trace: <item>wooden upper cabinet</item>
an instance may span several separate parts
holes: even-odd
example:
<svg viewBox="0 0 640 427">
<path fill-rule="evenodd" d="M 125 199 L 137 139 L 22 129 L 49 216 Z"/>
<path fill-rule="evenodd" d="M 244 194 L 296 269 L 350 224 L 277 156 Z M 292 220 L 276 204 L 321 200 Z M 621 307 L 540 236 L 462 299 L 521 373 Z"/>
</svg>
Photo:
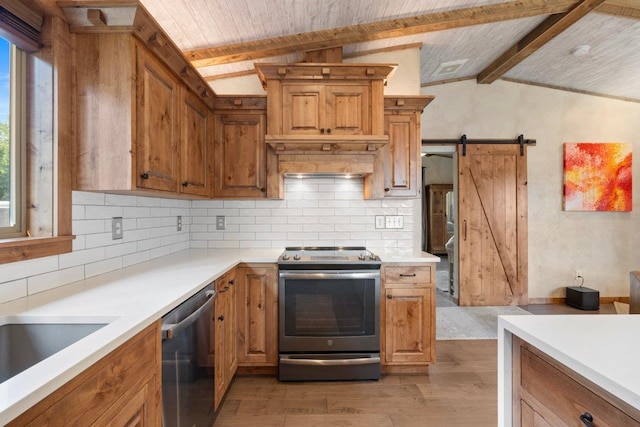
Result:
<svg viewBox="0 0 640 427">
<path fill-rule="evenodd" d="M 371 116 L 369 112 L 369 106 L 371 95 L 371 86 L 347 83 L 331 85 L 286 83 L 282 85 L 282 133 L 286 135 L 366 135 L 371 133 Z"/>
<path fill-rule="evenodd" d="M 66 5 L 62 7 L 76 36 L 75 63 L 75 144 L 73 168 L 73 190 L 80 190 L 195 198 L 210 197 L 212 192 L 211 151 L 213 136 L 210 114 L 215 100 L 215 94 L 140 4 L 122 6 L 131 9 L 129 25 L 122 22 L 116 26 L 104 25 L 99 31 L 76 16 L 87 16 L 81 11 L 89 5 Z M 100 4 L 94 8 L 111 13 L 109 4 Z"/>
<path fill-rule="evenodd" d="M 266 114 L 265 105 L 267 100 L 263 97 L 251 97 L 235 96 L 233 97 L 220 97 L 216 102 L 214 132 L 214 186 L 213 193 L 214 197 L 244 198 L 263 198 L 267 197 L 266 188 L 267 165 L 266 160 L 266 146 L 264 140 L 266 125 Z"/>
<path fill-rule="evenodd" d="M 379 150 L 374 166 L 374 171 L 372 175 L 365 178 L 365 198 L 400 197 L 418 197 L 421 193 L 421 160 L 420 156 L 421 138 L 421 114 L 423 110 L 434 98 L 433 96 L 385 96 L 384 101 L 384 125 L 385 133 L 389 139 L 389 143 Z"/>
<path fill-rule="evenodd" d="M 141 188 L 168 191 L 177 191 L 180 170 L 178 146 L 179 130 L 179 84 L 169 71 L 156 59 L 142 47 L 137 44 L 136 49 L 137 72 L 136 103 L 136 141 L 135 146 L 137 162 L 137 174 L 136 181 L 137 187 Z"/>
<path fill-rule="evenodd" d="M 181 106 L 182 121 L 181 119 L 181 158 L 180 191 L 185 194 L 204 196 L 211 196 L 212 188 L 212 164 L 213 118 L 210 114 L 208 107 L 203 103 L 191 92 L 183 91 Z"/>
<path fill-rule="evenodd" d="M 309 63 L 287 64 L 259 64 L 255 66 L 267 93 L 267 134 L 264 140 L 278 155 L 315 152 L 330 153 L 356 152 L 372 154 L 387 142 L 388 138 L 384 133 L 384 100 L 383 93 L 385 80 L 395 67 L 391 64 L 325 64 Z"/>
</svg>

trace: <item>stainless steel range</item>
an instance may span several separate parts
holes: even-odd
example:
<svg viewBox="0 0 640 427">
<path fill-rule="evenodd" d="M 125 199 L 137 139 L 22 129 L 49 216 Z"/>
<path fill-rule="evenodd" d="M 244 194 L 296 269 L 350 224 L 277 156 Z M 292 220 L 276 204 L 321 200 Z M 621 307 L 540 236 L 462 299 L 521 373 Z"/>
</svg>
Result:
<svg viewBox="0 0 640 427">
<path fill-rule="evenodd" d="M 363 247 L 296 247 L 286 249 L 279 259 L 279 380 L 347 380 L 380 378 L 380 327 L 379 312 L 380 280 L 380 258 Z"/>
</svg>

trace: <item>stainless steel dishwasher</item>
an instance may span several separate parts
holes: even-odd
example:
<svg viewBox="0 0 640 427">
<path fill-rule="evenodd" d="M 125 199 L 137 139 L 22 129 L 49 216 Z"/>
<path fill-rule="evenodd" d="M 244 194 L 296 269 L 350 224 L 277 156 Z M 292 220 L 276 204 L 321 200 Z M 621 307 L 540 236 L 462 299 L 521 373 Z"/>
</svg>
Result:
<svg viewBox="0 0 640 427">
<path fill-rule="evenodd" d="M 214 303 L 216 291 L 213 282 L 163 317 L 162 328 L 162 375 L 163 427 L 210 427 L 214 419 L 214 379 L 212 359 L 214 338 L 214 329 L 212 325 Z"/>
</svg>

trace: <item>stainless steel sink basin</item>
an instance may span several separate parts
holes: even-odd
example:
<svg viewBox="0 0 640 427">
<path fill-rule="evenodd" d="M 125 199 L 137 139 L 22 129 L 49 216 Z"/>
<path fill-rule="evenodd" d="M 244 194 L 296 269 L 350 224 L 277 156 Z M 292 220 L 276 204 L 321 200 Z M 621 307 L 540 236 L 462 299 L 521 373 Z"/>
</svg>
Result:
<svg viewBox="0 0 640 427">
<path fill-rule="evenodd" d="M 107 325 L 111 319 L 95 319 L 67 317 L 33 317 L 9 316 L 0 319 L 0 383 L 5 381 L 58 352 Z"/>
</svg>

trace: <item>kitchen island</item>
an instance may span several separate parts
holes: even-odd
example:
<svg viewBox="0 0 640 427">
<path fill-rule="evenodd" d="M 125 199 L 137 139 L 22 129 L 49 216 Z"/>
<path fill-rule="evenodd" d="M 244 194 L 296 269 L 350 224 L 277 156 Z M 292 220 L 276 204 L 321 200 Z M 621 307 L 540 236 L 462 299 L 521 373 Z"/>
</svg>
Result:
<svg viewBox="0 0 640 427">
<path fill-rule="evenodd" d="M 638 361 L 638 346 L 636 337 L 640 328 L 640 315 L 545 315 L 541 316 L 500 316 L 498 323 L 498 418 L 500 427 L 535 425 L 588 425 L 593 419 L 593 425 L 640 425 L 640 365 Z"/>
<path fill-rule="evenodd" d="M 39 317 L 46 317 L 49 322 L 57 316 L 63 321 L 72 316 L 90 322 L 103 322 L 107 325 L 21 373 L 0 384 L 0 424 L 4 425 L 52 393 L 157 321 L 164 315 L 204 287 L 241 263 L 275 263 L 283 249 L 190 249 L 23 298 L 0 305 L 0 317 L 27 316 L 35 320 Z M 438 257 L 419 251 L 402 251 L 384 250 L 379 254 L 383 262 L 430 263 L 438 261 Z"/>
</svg>

